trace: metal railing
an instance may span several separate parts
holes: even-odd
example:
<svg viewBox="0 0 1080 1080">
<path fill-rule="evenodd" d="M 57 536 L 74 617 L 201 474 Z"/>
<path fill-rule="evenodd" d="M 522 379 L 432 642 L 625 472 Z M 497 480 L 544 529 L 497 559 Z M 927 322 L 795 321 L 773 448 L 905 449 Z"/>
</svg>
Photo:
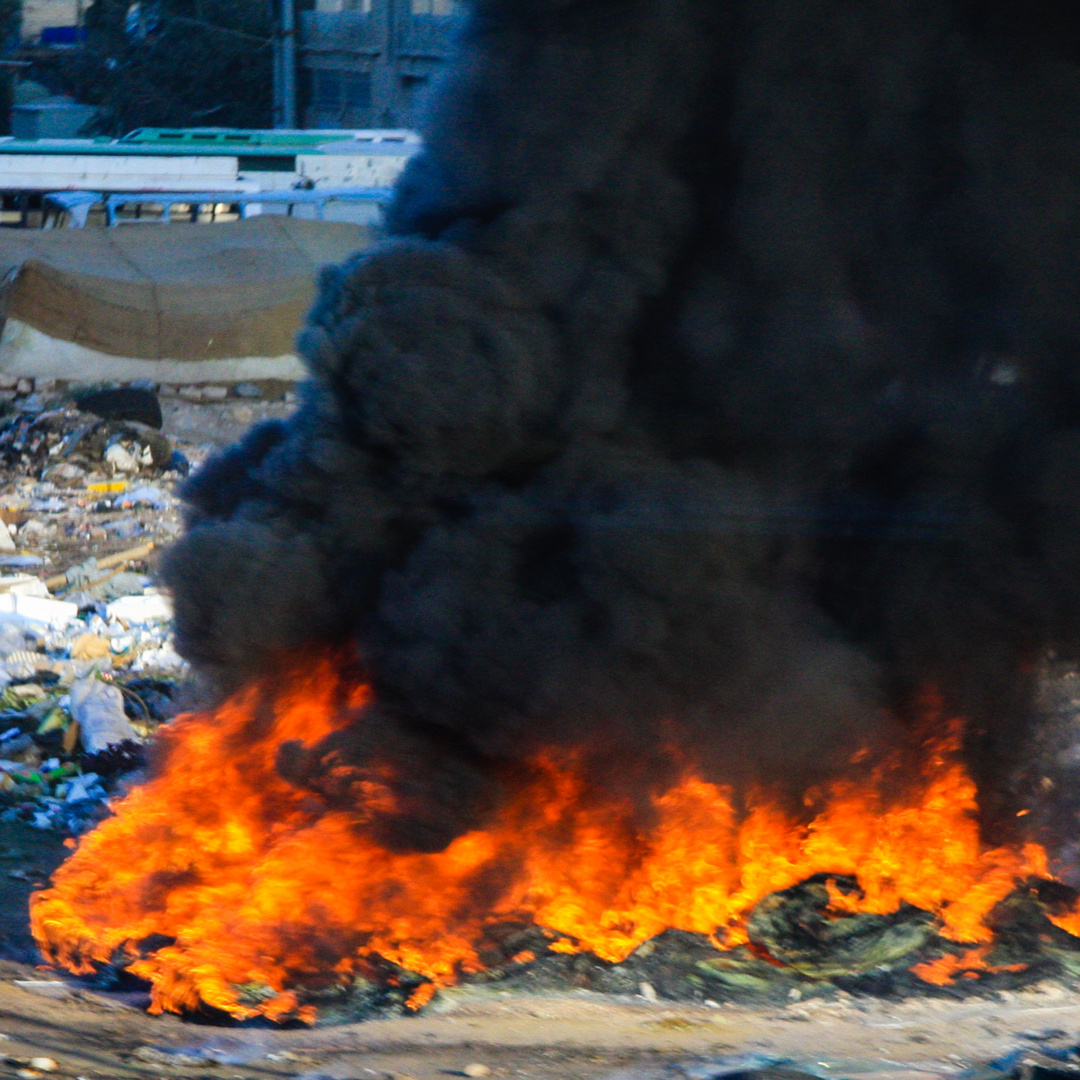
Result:
<svg viewBox="0 0 1080 1080">
<path fill-rule="evenodd" d="M 46 204 L 69 215 L 69 227 L 84 227 L 89 213 L 94 206 L 104 205 L 106 226 L 145 223 L 171 223 L 174 206 L 187 206 L 191 220 L 197 220 L 203 206 L 215 207 L 221 205 L 235 208 L 241 220 L 252 215 L 250 210 L 264 206 L 284 207 L 286 215 L 291 216 L 297 206 L 313 207 L 315 220 L 324 220 L 326 208 L 332 202 L 370 204 L 382 209 L 392 198 L 391 188 L 325 187 L 321 188 L 248 192 L 224 191 L 115 193 L 106 196 L 91 192 L 62 192 L 44 196 Z M 138 211 L 143 207 L 161 207 L 161 216 L 156 218 L 124 218 L 119 215 L 121 208 Z"/>
</svg>

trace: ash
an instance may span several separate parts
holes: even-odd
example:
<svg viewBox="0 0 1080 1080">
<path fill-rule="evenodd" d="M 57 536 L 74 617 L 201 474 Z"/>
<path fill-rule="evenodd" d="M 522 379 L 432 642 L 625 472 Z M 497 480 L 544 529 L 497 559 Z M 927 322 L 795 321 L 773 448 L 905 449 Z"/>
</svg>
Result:
<svg viewBox="0 0 1080 1080">
<path fill-rule="evenodd" d="M 188 530 L 164 568 L 176 596 L 179 651 L 222 686 L 272 670 L 281 652 L 309 642 L 351 640 L 371 675 L 377 700 L 346 737 L 281 761 L 294 783 L 324 792 L 331 768 L 392 785 L 396 801 L 371 827 L 391 847 L 436 850 L 481 820 L 521 761 L 549 744 L 579 747 L 597 783 L 645 797 L 664 772 L 660 745 L 686 747 L 714 779 L 781 782 L 800 792 L 866 742 L 898 739 L 928 685 L 969 720 L 968 748 L 988 828 L 1007 834 L 1038 780 L 1025 763 L 1040 655 L 1075 658 L 1080 637 L 1080 261 L 1079 25 L 1070 10 L 1046 3 L 892 0 L 476 0 L 461 34 L 459 52 L 391 208 L 388 240 L 325 274 L 300 345 L 311 374 L 293 419 L 261 426 L 188 483 Z"/>
</svg>

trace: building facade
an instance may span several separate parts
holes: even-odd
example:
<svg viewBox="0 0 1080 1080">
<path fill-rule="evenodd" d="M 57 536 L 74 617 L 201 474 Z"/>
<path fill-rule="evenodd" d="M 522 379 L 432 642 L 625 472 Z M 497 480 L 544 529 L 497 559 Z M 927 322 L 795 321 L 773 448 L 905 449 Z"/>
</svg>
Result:
<svg viewBox="0 0 1080 1080">
<path fill-rule="evenodd" d="M 317 0 L 316 9 L 299 14 L 298 55 L 300 70 L 301 121 L 306 128 L 412 127 L 416 124 L 431 82 L 448 55 L 458 12 L 456 0 Z"/>
</svg>

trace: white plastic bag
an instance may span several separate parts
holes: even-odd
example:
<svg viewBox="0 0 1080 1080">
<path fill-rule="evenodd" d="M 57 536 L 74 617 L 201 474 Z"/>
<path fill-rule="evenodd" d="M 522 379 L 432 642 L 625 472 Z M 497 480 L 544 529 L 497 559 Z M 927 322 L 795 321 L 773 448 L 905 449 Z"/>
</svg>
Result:
<svg viewBox="0 0 1080 1080">
<path fill-rule="evenodd" d="M 69 691 L 71 716 L 79 724 L 81 741 L 85 751 L 90 754 L 101 752 L 111 746 L 128 740 L 137 742 L 137 735 L 124 713 L 123 693 L 116 685 L 92 678 L 74 682 Z"/>
</svg>

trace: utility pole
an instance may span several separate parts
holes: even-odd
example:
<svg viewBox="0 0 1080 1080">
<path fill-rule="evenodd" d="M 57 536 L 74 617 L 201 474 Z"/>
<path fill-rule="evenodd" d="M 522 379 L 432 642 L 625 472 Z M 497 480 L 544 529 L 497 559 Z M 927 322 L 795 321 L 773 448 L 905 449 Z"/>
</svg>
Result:
<svg viewBox="0 0 1080 1080">
<path fill-rule="evenodd" d="M 281 56 L 282 66 L 282 127 L 287 128 L 297 128 L 297 89 L 296 82 L 297 64 L 295 6 L 295 0 L 281 0 L 281 20 L 282 42 Z"/>
<path fill-rule="evenodd" d="M 267 0 L 269 8 L 269 23 L 271 30 L 272 60 L 272 106 L 271 123 L 274 128 L 281 128 L 283 112 L 281 98 L 281 40 L 278 31 L 278 25 L 276 0 Z"/>
<path fill-rule="evenodd" d="M 277 128 L 293 129 L 297 127 L 296 46 L 295 0 L 278 0 L 280 8 L 273 40 L 274 124 Z"/>
</svg>

